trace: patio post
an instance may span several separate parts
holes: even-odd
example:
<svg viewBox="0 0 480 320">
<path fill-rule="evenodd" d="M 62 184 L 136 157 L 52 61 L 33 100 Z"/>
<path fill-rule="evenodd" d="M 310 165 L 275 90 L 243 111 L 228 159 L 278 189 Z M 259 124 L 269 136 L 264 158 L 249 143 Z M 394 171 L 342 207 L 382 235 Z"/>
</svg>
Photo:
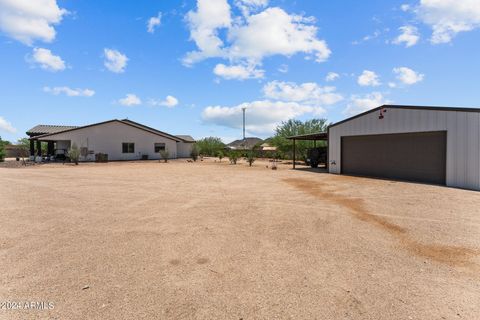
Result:
<svg viewBox="0 0 480 320">
<path fill-rule="evenodd" d="M 30 156 L 35 156 L 35 143 L 33 139 L 30 139 Z"/>
<path fill-rule="evenodd" d="M 48 154 L 49 156 L 53 156 L 54 154 L 54 142 L 52 141 L 48 141 Z"/>
<path fill-rule="evenodd" d="M 41 158 L 42 154 L 41 146 L 41 142 L 40 140 L 36 140 L 37 144 L 36 142 L 37 146 L 37 156 L 40 156 Z"/>
<path fill-rule="evenodd" d="M 295 169 L 296 153 L 296 139 L 293 139 L 293 169 Z"/>
</svg>

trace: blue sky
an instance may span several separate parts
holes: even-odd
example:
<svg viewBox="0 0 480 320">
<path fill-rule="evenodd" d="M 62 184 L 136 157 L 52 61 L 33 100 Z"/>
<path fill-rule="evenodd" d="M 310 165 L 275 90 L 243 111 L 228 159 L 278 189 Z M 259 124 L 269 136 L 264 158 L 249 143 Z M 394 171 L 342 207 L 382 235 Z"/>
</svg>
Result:
<svg viewBox="0 0 480 320">
<path fill-rule="evenodd" d="M 83 125 L 115 118 L 128 118 L 174 134 L 189 134 L 195 137 L 218 136 L 228 142 L 241 136 L 241 107 L 247 107 L 247 132 L 249 136 L 269 137 L 277 124 L 290 118 L 304 119 L 324 117 L 333 122 L 384 103 L 479 107 L 480 2 L 476 0 L 345 1 L 230 0 L 166 1 L 138 0 L 134 1 L 0 0 L 0 137 L 13 141 L 25 136 L 25 131 L 37 124 Z"/>
</svg>

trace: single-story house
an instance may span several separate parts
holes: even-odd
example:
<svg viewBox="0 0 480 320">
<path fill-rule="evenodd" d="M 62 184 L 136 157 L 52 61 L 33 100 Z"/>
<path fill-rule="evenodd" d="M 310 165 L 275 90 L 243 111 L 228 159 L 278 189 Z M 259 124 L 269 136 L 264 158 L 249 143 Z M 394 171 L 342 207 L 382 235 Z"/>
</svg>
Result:
<svg viewBox="0 0 480 320">
<path fill-rule="evenodd" d="M 292 137 L 292 140 L 328 140 L 328 172 L 336 174 L 356 175 L 430 183 L 469 189 L 480 190 L 480 109 L 470 108 L 435 107 L 384 105 L 330 125 L 327 133 L 322 133 Z"/>
<path fill-rule="evenodd" d="M 170 158 L 182 158 L 189 157 L 195 140 L 191 136 L 185 135 L 172 135 L 144 125 L 127 119 L 121 120 L 114 119 L 108 121 L 82 126 L 37 125 L 26 132 L 30 139 L 30 156 L 42 156 L 41 143 L 48 143 L 47 154 L 51 156 L 66 153 L 75 143 L 81 152 L 80 161 L 95 161 L 95 154 L 108 154 L 108 160 L 160 159 L 160 150 L 168 150 Z"/>
</svg>

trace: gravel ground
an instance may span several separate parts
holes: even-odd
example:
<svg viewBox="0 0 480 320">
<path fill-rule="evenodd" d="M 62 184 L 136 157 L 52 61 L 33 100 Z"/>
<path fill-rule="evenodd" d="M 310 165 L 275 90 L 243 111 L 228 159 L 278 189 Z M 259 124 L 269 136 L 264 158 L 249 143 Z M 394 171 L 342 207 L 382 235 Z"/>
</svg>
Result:
<svg viewBox="0 0 480 320">
<path fill-rule="evenodd" d="M 275 171 L 265 168 L 269 163 L 257 161 L 251 169 L 243 162 L 236 166 L 207 160 L 200 163 L 188 163 L 184 161 L 66 165 L 52 164 L 14 169 L 0 168 L 0 303 L 0 319 L 371 319 L 480 319 L 480 193 L 436 186 L 332 175 L 304 170 L 293 171 L 285 164 Z M 14 310 L 7 302 L 46 302 L 44 309 Z"/>
</svg>

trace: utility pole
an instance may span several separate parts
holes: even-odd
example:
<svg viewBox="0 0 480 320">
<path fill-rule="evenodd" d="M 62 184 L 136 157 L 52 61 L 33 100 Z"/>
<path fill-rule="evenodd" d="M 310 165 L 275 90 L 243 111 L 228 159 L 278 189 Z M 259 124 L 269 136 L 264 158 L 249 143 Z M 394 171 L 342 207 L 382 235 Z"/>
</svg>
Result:
<svg viewBox="0 0 480 320">
<path fill-rule="evenodd" d="M 243 114 L 243 140 L 245 140 L 245 116 L 246 108 L 244 107 L 242 108 Z"/>
</svg>

